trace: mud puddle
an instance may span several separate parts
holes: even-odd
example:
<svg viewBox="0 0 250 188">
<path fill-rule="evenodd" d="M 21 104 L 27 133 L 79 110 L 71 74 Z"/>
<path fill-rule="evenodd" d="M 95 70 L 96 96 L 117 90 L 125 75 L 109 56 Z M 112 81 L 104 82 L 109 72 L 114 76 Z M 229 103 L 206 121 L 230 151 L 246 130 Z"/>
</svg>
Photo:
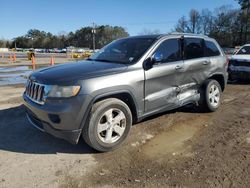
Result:
<svg viewBox="0 0 250 188">
<path fill-rule="evenodd" d="M 184 122 L 180 122 L 172 126 L 170 129 L 159 134 L 145 144 L 142 149 L 143 152 L 146 157 L 159 161 L 170 159 L 174 156 L 179 156 L 188 157 L 193 155 L 192 152 L 192 144 L 190 140 L 201 130 L 205 127 L 208 126 L 206 122 L 207 122 L 209 118 L 208 116 L 199 117 L 196 121 L 190 120 L 188 120 Z"/>
<path fill-rule="evenodd" d="M 0 86 L 11 85 L 18 84 L 22 84 L 26 83 L 28 77 L 33 71 L 31 66 L 18 66 L 16 67 L 0 68 Z M 42 68 L 45 66 L 40 66 L 36 68 L 38 69 Z"/>
<path fill-rule="evenodd" d="M 245 116 L 249 116 L 250 112 L 250 108 L 242 108 L 240 114 L 244 115 Z"/>
</svg>

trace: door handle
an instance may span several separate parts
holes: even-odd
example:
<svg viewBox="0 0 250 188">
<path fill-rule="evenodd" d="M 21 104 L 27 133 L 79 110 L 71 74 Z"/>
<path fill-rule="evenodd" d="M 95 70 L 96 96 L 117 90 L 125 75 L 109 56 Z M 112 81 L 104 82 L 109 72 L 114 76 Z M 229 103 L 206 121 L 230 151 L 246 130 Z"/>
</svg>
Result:
<svg viewBox="0 0 250 188">
<path fill-rule="evenodd" d="M 210 61 L 205 61 L 204 60 L 203 65 L 207 65 L 211 63 Z"/>
<path fill-rule="evenodd" d="M 175 71 L 176 70 L 182 69 L 182 66 L 178 65 L 175 67 Z"/>
</svg>

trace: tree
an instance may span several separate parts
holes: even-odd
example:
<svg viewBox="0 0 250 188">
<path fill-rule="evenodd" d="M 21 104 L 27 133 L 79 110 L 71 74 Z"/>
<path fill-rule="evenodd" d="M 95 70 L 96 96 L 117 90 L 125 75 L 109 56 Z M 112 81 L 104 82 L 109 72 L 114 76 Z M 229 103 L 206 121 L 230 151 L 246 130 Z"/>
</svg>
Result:
<svg viewBox="0 0 250 188">
<path fill-rule="evenodd" d="M 11 46 L 10 41 L 6 41 L 5 47 L 8 48 L 12 47 Z"/>
<path fill-rule="evenodd" d="M 15 39 L 12 44 L 11 47 L 13 48 L 14 47 L 14 43 L 16 43 L 17 46 L 21 48 L 30 48 L 31 46 L 31 44 L 30 39 L 24 36 L 22 36 L 15 38 Z"/>
<path fill-rule="evenodd" d="M 175 31 L 179 32 L 196 33 L 200 33 L 201 31 L 201 17 L 199 11 L 193 9 L 189 11 L 189 16 L 188 21 L 185 16 L 182 16 L 178 21 L 177 25 L 175 27 Z"/>
<path fill-rule="evenodd" d="M 175 31 L 179 32 L 184 33 L 188 31 L 188 21 L 187 21 L 185 16 L 182 16 L 178 21 L 178 22 L 175 28 Z"/>
<path fill-rule="evenodd" d="M 107 25 L 96 26 L 96 48 L 100 48 L 104 46 L 112 41 L 116 39 L 126 37 L 130 35 L 125 31 L 125 29 L 124 28 L 116 26 L 115 27 Z M 74 46 L 81 47 L 93 48 L 93 43 L 92 34 L 91 29 L 92 31 L 92 27 L 85 27 L 78 30 L 74 33 L 73 32 L 69 33 L 68 39 L 66 43 L 67 43 Z"/>
<path fill-rule="evenodd" d="M 5 40 L 0 40 L 0 48 L 5 48 L 6 47 L 6 43 Z"/>
<path fill-rule="evenodd" d="M 203 9 L 201 12 L 200 18 L 201 32 L 202 34 L 207 35 L 212 31 L 214 19 L 213 15 L 211 11 L 207 9 Z"/>
<path fill-rule="evenodd" d="M 127 32 L 126 32 L 124 28 L 116 26 L 114 27 L 107 25 L 104 25 L 97 27 L 96 40 L 96 47 L 99 48 L 100 48 L 113 41 L 119 38 L 123 38 L 129 36 Z"/>
<path fill-rule="evenodd" d="M 241 8 L 240 17 L 239 17 L 241 21 L 241 39 L 244 43 L 247 43 L 248 42 L 248 38 L 250 35 L 250 0 L 238 0 L 239 5 L 240 3 Z M 244 32 L 244 39 L 242 40 L 243 36 L 242 36 L 243 34 Z"/>
<path fill-rule="evenodd" d="M 192 33 L 200 33 L 200 15 L 199 11 L 195 10 L 196 9 L 191 9 L 190 13 L 189 14 L 189 18 L 188 31 L 190 31 Z"/>
<path fill-rule="evenodd" d="M 29 30 L 26 35 L 15 38 L 12 45 L 12 47 L 15 42 L 19 48 L 31 48 L 32 46 L 35 48 L 44 48 L 48 49 L 53 48 L 64 48 L 70 46 L 82 47 L 93 48 L 92 33 L 91 34 L 92 27 L 84 27 L 68 34 L 65 32 L 61 32 L 57 35 L 53 35 L 52 33 L 38 30 L 34 29 Z M 114 40 L 118 38 L 127 37 L 128 35 L 124 28 L 116 26 L 115 27 L 107 25 L 97 26 L 96 40 L 96 44 L 97 48 L 100 48 Z"/>
<path fill-rule="evenodd" d="M 232 47 L 238 45 L 242 45 L 250 41 L 250 23 L 249 0 L 238 0 L 242 8 L 240 9 L 236 9 L 231 6 L 222 6 L 214 10 L 213 12 L 207 9 L 204 9 L 200 11 L 195 10 L 191 10 L 189 14 L 189 18 L 187 21 L 184 16 L 179 19 L 177 24 L 175 30 L 179 32 L 202 33 L 209 36 L 215 38 L 219 42 L 221 46 L 226 47 Z M 246 23 L 246 18 L 248 20 Z"/>
<path fill-rule="evenodd" d="M 218 42 L 223 46 L 233 46 L 235 42 L 234 41 L 235 37 L 236 39 L 238 35 L 238 28 L 234 28 L 237 24 L 237 19 L 239 11 L 239 10 L 231 8 L 233 7 L 231 6 L 221 6 L 215 10 L 215 16 L 213 29 L 211 30 L 209 35 L 217 39 Z"/>
<path fill-rule="evenodd" d="M 137 33 L 140 35 L 149 35 L 160 34 L 160 31 L 156 29 L 154 30 L 152 30 L 144 28 L 141 32 Z"/>
</svg>

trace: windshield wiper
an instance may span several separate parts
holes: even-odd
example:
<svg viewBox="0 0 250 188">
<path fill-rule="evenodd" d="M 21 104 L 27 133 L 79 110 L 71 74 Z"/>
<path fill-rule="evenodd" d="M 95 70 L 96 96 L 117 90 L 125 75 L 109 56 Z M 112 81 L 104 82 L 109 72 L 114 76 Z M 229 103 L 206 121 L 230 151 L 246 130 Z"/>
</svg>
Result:
<svg viewBox="0 0 250 188">
<path fill-rule="evenodd" d="M 113 61 L 105 59 L 95 59 L 95 61 L 108 62 L 116 62 L 114 61 Z"/>
<path fill-rule="evenodd" d="M 85 60 L 92 61 L 97 61 L 108 62 L 112 62 L 112 61 L 104 59 L 96 59 L 88 58 Z"/>
<path fill-rule="evenodd" d="M 118 61 L 114 61 L 105 59 L 92 59 L 90 60 L 101 62 L 115 63 L 120 63 Z"/>
<path fill-rule="evenodd" d="M 115 61 L 104 59 L 95 59 L 89 58 L 85 60 L 93 61 L 104 62 L 111 63 L 124 64 L 128 64 L 125 62 Z"/>
</svg>

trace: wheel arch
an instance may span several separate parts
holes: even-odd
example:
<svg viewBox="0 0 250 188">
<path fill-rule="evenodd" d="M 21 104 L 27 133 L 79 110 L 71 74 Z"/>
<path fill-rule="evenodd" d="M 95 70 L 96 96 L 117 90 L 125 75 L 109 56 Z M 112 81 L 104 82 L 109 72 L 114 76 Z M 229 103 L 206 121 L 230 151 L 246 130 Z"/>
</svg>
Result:
<svg viewBox="0 0 250 188">
<path fill-rule="evenodd" d="M 110 98 L 115 98 L 120 100 L 127 104 L 131 111 L 132 115 L 133 123 L 137 122 L 138 118 L 138 109 L 137 105 L 135 101 L 135 99 L 132 94 L 128 91 L 120 91 L 118 92 L 111 93 L 107 93 L 100 95 L 96 96 L 93 100 L 92 105 L 97 102 Z"/>
<path fill-rule="evenodd" d="M 129 91 L 125 90 L 120 90 L 116 92 L 111 92 L 103 93 L 93 97 L 93 98 L 87 107 L 87 109 L 82 121 L 81 125 L 81 129 L 87 124 L 90 112 L 93 105 L 97 102 L 101 101 L 105 99 L 112 98 L 116 98 L 122 101 L 127 104 L 130 109 L 131 110 L 133 123 L 136 123 L 138 120 L 138 110 L 139 108 L 137 104 L 134 96 Z"/>
<path fill-rule="evenodd" d="M 207 79 L 211 79 L 215 80 L 220 84 L 222 91 L 224 91 L 226 84 L 225 78 L 224 78 L 223 74 L 215 74 L 211 76 Z"/>
</svg>

